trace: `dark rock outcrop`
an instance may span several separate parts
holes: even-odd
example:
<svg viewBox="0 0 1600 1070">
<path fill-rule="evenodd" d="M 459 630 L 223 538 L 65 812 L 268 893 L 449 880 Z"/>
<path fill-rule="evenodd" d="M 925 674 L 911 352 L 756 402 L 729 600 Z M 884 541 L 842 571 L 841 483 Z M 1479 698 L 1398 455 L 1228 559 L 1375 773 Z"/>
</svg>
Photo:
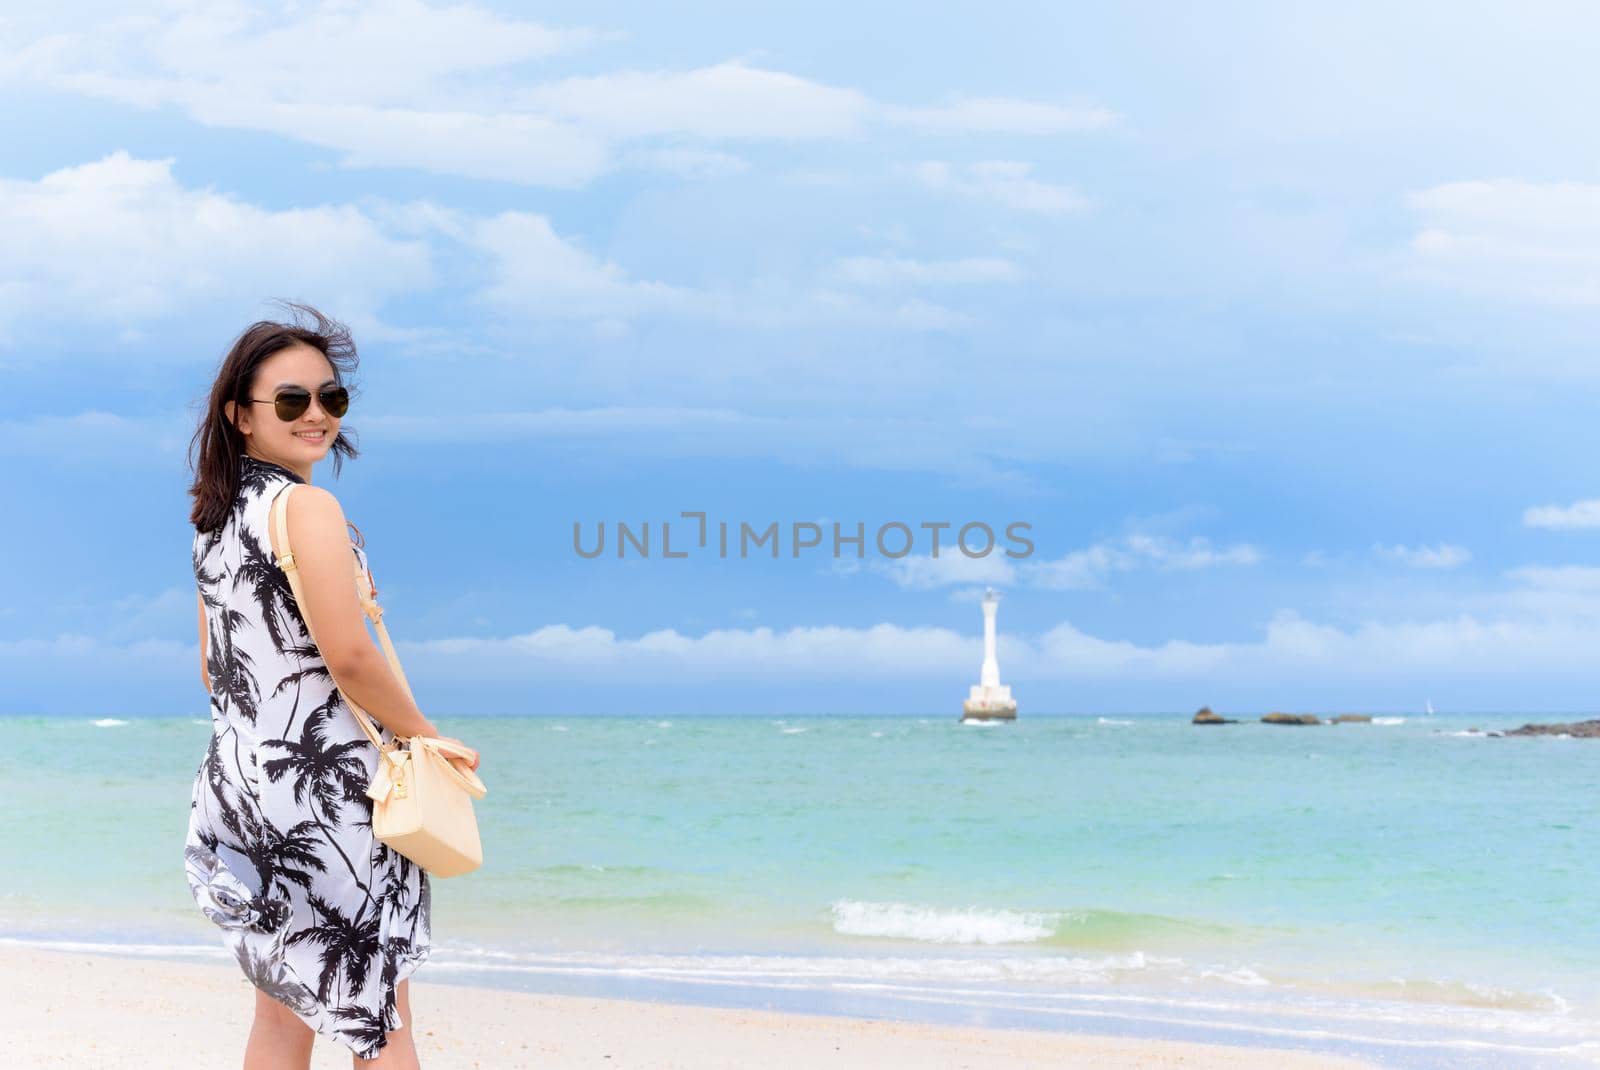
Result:
<svg viewBox="0 0 1600 1070">
<path fill-rule="evenodd" d="M 1263 723 L 1272 724 L 1303 725 L 1313 725 L 1322 723 L 1321 719 L 1315 715 L 1309 714 L 1294 714 L 1278 712 L 1272 712 L 1260 718 Z"/>
<path fill-rule="evenodd" d="M 1239 723 L 1236 719 L 1225 718 L 1215 713 L 1208 707 L 1202 707 L 1192 718 L 1192 724 L 1224 724 Z"/>
<path fill-rule="evenodd" d="M 1577 738 L 1600 738 L 1600 718 L 1583 721 L 1561 724 L 1540 724 L 1528 723 L 1519 728 L 1500 732 L 1489 732 L 1490 736 L 1538 736 L 1542 735 L 1553 736 L 1565 735 Z"/>
<path fill-rule="evenodd" d="M 1335 716 L 1329 723 L 1368 723 L 1372 721 L 1372 716 L 1360 714 L 1347 713 Z"/>
</svg>

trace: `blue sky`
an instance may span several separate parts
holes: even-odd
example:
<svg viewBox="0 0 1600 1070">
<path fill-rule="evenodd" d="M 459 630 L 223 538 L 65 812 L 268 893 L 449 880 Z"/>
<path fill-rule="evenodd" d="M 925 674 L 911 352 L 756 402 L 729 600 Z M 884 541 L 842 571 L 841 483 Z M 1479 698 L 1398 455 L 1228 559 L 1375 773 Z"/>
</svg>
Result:
<svg viewBox="0 0 1600 1070">
<path fill-rule="evenodd" d="M 1592 710 L 1600 686 L 1600 481 L 1595 476 L 1600 298 L 1600 183 L 1591 143 L 1595 17 L 1584 5 L 1211 6 L 998 4 L 931 15 L 924 5 L 542 5 L 206 5 L 175 0 L 130 14 L 124 5 L 82 4 L 0 19 L 0 374 L 14 405 L 0 419 L 6 500 L 0 667 L 9 712 L 201 714 L 185 453 L 209 379 L 233 335 L 280 297 L 306 300 L 351 324 L 363 356 L 350 417 L 364 455 L 327 484 L 364 532 L 390 627 L 426 712 L 954 714 L 981 661 L 979 591 L 1002 589 L 1000 668 L 1026 713 L 1233 710 Z M 573 524 L 664 522 L 694 509 L 734 524 L 1029 523 L 1034 552 L 1023 560 L 942 556 L 867 557 L 583 559 L 572 551 Z"/>
</svg>

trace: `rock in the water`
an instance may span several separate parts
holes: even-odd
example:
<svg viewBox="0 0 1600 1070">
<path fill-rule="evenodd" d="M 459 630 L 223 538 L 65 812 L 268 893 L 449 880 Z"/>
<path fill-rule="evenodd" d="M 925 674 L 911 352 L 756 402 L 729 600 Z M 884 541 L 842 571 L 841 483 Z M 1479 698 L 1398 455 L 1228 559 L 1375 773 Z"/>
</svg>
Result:
<svg viewBox="0 0 1600 1070">
<path fill-rule="evenodd" d="M 1490 734 L 1504 736 L 1528 736 L 1543 735 L 1558 736 L 1563 735 L 1578 738 L 1600 738 L 1600 718 L 1583 721 L 1561 724 L 1526 724 L 1519 728 Z"/>
<path fill-rule="evenodd" d="M 1214 712 L 1208 707 L 1203 707 L 1193 716 L 1192 724 L 1219 724 L 1238 723 L 1236 719 L 1224 718 Z"/>
<path fill-rule="evenodd" d="M 1347 713 L 1345 714 L 1340 714 L 1331 719 L 1330 723 L 1368 723 L 1373 720 L 1372 716 L 1360 714 Z"/>
<path fill-rule="evenodd" d="M 1315 715 L 1309 714 L 1294 714 L 1278 712 L 1271 712 L 1261 718 L 1261 722 L 1271 724 L 1308 725 L 1322 724 L 1321 719 Z"/>
</svg>

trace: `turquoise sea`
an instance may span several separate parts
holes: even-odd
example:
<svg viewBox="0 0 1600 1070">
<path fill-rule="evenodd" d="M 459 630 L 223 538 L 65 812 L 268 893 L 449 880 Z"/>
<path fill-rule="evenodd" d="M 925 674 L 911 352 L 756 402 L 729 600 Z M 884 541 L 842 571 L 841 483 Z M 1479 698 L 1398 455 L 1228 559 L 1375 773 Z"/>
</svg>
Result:
<svg viewBox="0 0 1600 1070">
<path fill-rule="evenodd" d="M 1600 740 L 1487 737 L 1486 732 L 1569 715 L 1387 716 L 1372 724 L 1191 726 L 1186 714 L 1032 717 L 1001 725 L 964 725 L 955 717 L 432 717 L 441 730 L 480 749 L 489 795 L 477 805 L 487 860 L 482 871 L 433 883 L 435 950 L 421 977 L 525 989 L 1315 1048 L 1411 1067 L 1589 1066 L 1600 1060 Z M 212 726 L 199 716 L 130 719 L 87 712 L 78 718 L 0 717 L 7 745 L 0 749 L 0 940 L 224 962 L 219 939 L 188 896 L 181 854 L 191 784 Z"/>
</svg>

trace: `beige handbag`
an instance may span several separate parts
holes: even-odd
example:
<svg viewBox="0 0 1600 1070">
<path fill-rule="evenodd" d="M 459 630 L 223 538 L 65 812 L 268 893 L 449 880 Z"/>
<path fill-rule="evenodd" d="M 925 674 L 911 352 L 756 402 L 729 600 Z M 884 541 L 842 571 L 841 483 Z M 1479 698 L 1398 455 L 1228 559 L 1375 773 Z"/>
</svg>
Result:
<svg viewBox="0 0 1600 1070">
<path fill-rule="evenodd" d="M 373 802 L 373 830 L 377 839 L 423 868 L 432 877 L 453 877 L 479 869 L 483 860 L 482 847 L 471 799 L 484 797 L 487 789 L 474 770 L 456 765 L 445 754 L 471 758 L 471 750 L 458 744 L 429 736 L 398 737 L 386 746 L 364 712 L 340 687 L 340 694 L 380 753 L 380 763 L 365 792 Z M 289 544 L 286 515 L 288 495 L 298 483 L 286 483 L 272 501 L 270 519 L 282 552 L 274 559 L 287 576 L 309 634 L 310 622 L 304 613 L 302 589 Z M 374 625 L 392 669 L 409 697 L 412 693 L 384 625 L 371 575 L 358 556 L 355 561 L 356 588 L 364 611 Z"/>
</svg>

